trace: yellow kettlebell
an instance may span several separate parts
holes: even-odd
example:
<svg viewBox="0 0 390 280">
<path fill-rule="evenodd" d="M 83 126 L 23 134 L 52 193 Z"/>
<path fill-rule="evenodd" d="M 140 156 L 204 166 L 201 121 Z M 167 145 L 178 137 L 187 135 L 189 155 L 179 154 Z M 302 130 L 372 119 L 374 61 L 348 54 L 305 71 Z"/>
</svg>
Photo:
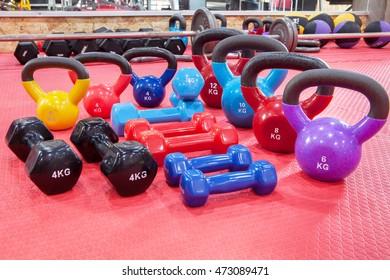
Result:
<svg viewBox="0 0 390 280">
<path fill-rule="evenodd" d="M 22 71 L 22 83 L 27 92 L 37 104 L 37 117 L 44 122 L 47 127 L 51 130 L 63 130 L 73 127 L 78 118 L 79 112 L 78 104 L 87 92 L 90 82 L 88 70 L 86 68 L 81 62 L 73 59 L 62 57 L 42 57 L 40 58 L 36 58 L 26 63 Z M 37 84 L 33 77 L 34 71 L 45 68 L 61 68 L 73 71 L 77 74 L 77 79 L 73 87 L 69 93 L 58 90 L 54 90 L 47 93 Z"/>
</svg>

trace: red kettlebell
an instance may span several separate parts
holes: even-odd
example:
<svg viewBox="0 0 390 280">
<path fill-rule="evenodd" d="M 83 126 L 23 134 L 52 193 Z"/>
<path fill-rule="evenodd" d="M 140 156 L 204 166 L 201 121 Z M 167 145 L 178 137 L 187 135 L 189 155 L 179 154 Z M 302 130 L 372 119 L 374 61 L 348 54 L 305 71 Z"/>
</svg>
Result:
<svg viewBox="0 0 390 280">
<path fill-rule="evenodd" d="M 244 34 L 243 31 L 227 28 L 214 28 L 212 29 L 208 29 L 201 32 L 195 37 L 192 43 L 192 59 L 196 68 L 199 70 L 204 80 L 204 85 L 200 93 L 200 96 L 204 102 L 206 104 L 211 107 L 221 108 L 222 88 L 215 76 L 213 71 L 211 62 L 206 55 L 204 46 L 208 43 L 214 41 L 220 41 L 231 36 Z M 249 59 L 241 57 L 235 64 L 229 63 L 228 65 L 234 75 L 240 75 L 243 67 Z"/>
<path fill-rule="evenodd" d="M 254 17 L 250 17 L 243 20 L 242 29 L 244 30 L 248 30 L 248 34 L 252 34 L 261 35 L 263 32 L 263 22 L 259 19 Z M 253 25 L 253 29 L 249 29 L 249 25 L 251 24 Z"/>
<path fill-rule="evenodd" d="M 328 69 L 329 67 L 323 60 L 314 57 L 301 54 L 284 52 L 270 52 L 259 54 L 252 58 L 245 66 L 242 72 L 241 79 L 241 89 L 244 97 L 248 104 L 255 112 L 253 120 L 253 130 L 256 138 L 260 145 L 264 148 L 271 151 L 285 153 L 294 152 L 295 142 L 297 135 L 287 120 L 282 109 L 282 95 L 276 95 L 268 97 L 263 94 L 257 84 L 257 78 L 260 72 L 266 69 L 274 69 L 276 68 L 303 71 L 313 69 Z M 315 93 L 301 103 L 302 108 L 308 117 L 312 118 L 323 111 L 328 105 L 333 97 L 334 87 L 326 86 L 319 86 Z"/>
<path fill-rule="evenodd" d="M 113 85 L 103 84 L 105 83 L 95 84 L 91 85 L 83 99 L 84 106 L 88 114 L 93 117 L 109 118 L 113 104 L 120 103 L 120 96 L 130 83 L 132 76 L 132 70 L 129 62 L 123 57 L 115 53 L 101 52 L 89 52 L 87 53 L 83 53 L 76 56 L 73 58 L 84 64 L 88 63 L 99 62 L 114 64 L 120 67 L 121 73 L 116 81 Z M 73 82 L 74 82 L 76 78 L 74 72 L 68 72 Z"/>
</svg>

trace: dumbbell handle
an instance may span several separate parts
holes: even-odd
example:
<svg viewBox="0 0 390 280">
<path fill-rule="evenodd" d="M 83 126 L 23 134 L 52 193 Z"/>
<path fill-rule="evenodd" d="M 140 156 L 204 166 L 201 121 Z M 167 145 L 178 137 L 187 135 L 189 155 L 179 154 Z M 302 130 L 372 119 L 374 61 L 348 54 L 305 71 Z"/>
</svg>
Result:
<svg viewBox="0 0 390 280">
<path fill-rule="evenodd" d="M 106 155 L 109 150 L 114 144 L 108 137 L 102 134 L 101 134 L 94 136 L 91 140 L 92 144 L 93 144 L 95 149 L 99 152 L 100 156 L 103 157 Z"/>
<path fill-rule="evenodd" d="M 226 169 L 231 169 L 232 167 L 232 159 L 229 155 L 223 154 L 214 154 L 214 155 L 198 157 L 196 158 L 190 159 L 189 162 L 194 169 L 199 169 L 203 171 L 201 172 L 207 173 L 221 170 Z"/>
<path fill-rule="evenodd" d="M 180 121 L 182 120 L 181 111 L 183 110 L 179 107 L 173 107 L 171 108 L 154 109 L 146 110 L 139 110 L 138 112 L 139 118 L 143 118 L 147 120 L 151 123 L 171 122 Z"/>
<path fill-rule="evenodd" d="M 253 177 L 251 171 L 238 171 L 234 172 L 230 172 L 216 175 L 208 177 L 206 179 L 209 185 L 210 190 L 209 194 L 214 194 L 232 192 L 254 187 L 257 183 Z"/>
<path fill-rule="evenodd" d="M 23 141 L 27 146 L 29 149 L 30 150 L 39 143 L 45 141 L 44 137 L 40 134 L 36 132 L 32 131 L 33 132 L 28 132 L 23 138 L 24 141 Z M 49 140 L 48 138 L 47 140 Z"/>
<path fill-rule="evenodd" d="M 200 133 L 198 134 L 188 135 L 173 137 L 165 138 L 166 145 L 169 152 L 193 152 L 203 150 L 213 149 L 215 142 L 215 138 L 214 134 L 210 133 Z"/>
</svg>

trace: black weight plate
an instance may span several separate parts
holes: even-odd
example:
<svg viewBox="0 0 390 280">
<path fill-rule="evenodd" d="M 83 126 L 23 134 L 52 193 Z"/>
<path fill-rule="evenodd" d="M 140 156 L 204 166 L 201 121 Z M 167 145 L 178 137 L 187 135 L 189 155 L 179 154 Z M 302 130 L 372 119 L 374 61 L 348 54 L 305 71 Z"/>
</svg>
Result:
<svg viewBox="0 0 390 280">
<path fill-rule="evenodd" d="M 216 28 L 218 27 L 218 23 L 216 17 L 206 8 L 200 8 L 195 11 L 195 12 L 192 18 L 191 25 L 191 31 L 198 32 L 200 32 L 204 30 L 212 28 Z M 209 43 L 205 45 L 205 53 L 211 53 L 216 44 L 212 42 Z M 191 37 L 191 42 L 192 42 L 194 37 Z"/>
<path fill-rule="evenodd" d="M 275 35 L 279 36 L 279 41 L 283 43 L 287 48 L 289 52 L 293 52 L 297 46 L 298 42 L 298 36 L 296 27 L 292 20 L 288 18 L 279 18 L 275 20 L 274 20 L 271 26 L 269 31 L 269 35 Z"/>
</svg>

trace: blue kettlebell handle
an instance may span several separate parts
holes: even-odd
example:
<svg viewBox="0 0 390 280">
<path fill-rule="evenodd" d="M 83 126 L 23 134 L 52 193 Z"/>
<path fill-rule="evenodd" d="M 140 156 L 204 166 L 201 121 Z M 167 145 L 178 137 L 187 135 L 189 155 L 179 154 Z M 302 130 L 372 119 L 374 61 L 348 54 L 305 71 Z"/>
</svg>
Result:
<svg viewBox="0 0 390 280">
<path fill-rule="evenodd" d="M 139 48 L 134 48 L 127 51 L 122 56 L 131 63 L 131 59 L 138 57 L 157 57 L 166 60 L 168 64 L 167 68 L 164 72 L 159 78 L 163 86 L 166 86 L 168 83 L 174 76 L 177 70 L 177 61 L 175 56 L 169 51 L 165 49 L 159 48 L 154 48 L 143 47 Z M 130 84 L 134 85 L 139 79 L 139 76 L 133 71 L 133 77 Z"/>
<path fill-rule="evenodd" d="M 254 50 L 252 51 L 275 52 L 288 52 L 287 48 L 280 42 L 270 37 L 238 35 L 233 37 L 229 37 L 219 42 L 213 50 L 212 63 L 214 74 L 223 88 L 235 77 L 228 66 L 227 61 L 227 55 L 232 52 L 240 50 L 245 51 Z M 280 85 L 284 80 L 287 75 L 287 70 L 277 69 L 273 69 L 264 79 L 270 90 L 266 90 L 264 91 L 271 95 Z"/>
</svg>

